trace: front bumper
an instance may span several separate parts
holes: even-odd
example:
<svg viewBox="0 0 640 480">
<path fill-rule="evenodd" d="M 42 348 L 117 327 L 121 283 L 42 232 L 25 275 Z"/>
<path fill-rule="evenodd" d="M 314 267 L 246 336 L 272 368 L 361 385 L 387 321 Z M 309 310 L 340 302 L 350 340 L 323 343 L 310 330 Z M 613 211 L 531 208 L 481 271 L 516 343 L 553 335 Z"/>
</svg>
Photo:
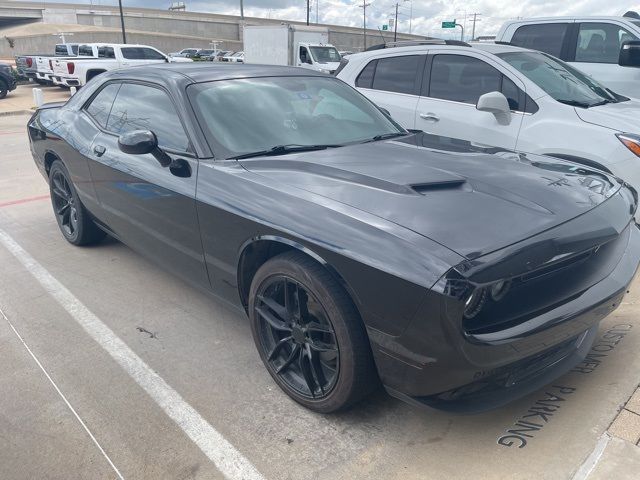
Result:
<svg viewBox="0 0 640 480">
<path fill-rule="evenodd" d="M 634 278 L 640 263 L 640 230 L 634 222 L 629 222 L 630 212 L 626 211 L 626 226 L 617 225 L 614 230 L 619 232 L 608 248 L 610 257 L 605 276 L 576 295 L 546 309 L 538 315 L 519 324 L 493 333 L 476 335 L 468 333 L 448 316 L 446 301 L 435 292 L 429 292 L 410 325 L 400 336 L 392 337 L 373 331 L 369 332 L 378 369 L 383 383 L 390 394 L 413 404 L 460 412 L 474 412 L 498 407 L 538 389 L 568 371 L 584 359 L 592 344 L 600 321 L 617 308 Z M 590 242 L 582 233 L 594 230 L 594 221 L 599 220 L 603 232 L 609 228 L 604 219 L 613 216 L 613 210 L 605 209 L 598 214 L 567 223 L 557 234 L 558 238 L 570 238 L 571 242 Z M 610 203 L 611 209 L 617 204 Z"/>
</svg>

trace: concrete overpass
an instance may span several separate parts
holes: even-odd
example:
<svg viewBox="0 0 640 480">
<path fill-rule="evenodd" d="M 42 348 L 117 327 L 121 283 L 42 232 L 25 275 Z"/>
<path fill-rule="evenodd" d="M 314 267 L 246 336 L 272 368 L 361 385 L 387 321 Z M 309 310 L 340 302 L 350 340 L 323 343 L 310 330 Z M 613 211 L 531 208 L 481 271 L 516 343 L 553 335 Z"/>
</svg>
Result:
<svg viewBox="0 0 640 480">
<path fill-rule="evenodd" d="M 62 32 L 73 33 L 73 37 L 68 37 L 66 41 L 81 42 L 121 42 L 119 12 L 117 7 L 84 4 L 7 1 L 0 1 L 0 57 L 11 57 L 20 53 L 52 51 L 53 45 L 59 41 L 54 34 Z M 257 25 L 280 24 L 284 20 L 245 17 L 244 22 L 237 16 L 138 8 L 125 8 L 124 13 L 127 38 L 130 43 L 145 43 L 165 51 L 175 51 L 185 47 L 210 47 L 210 42 L 218 41 L 221 48 L 237 50 L 242 50 L 242 24 Z M 363 50 L 362 28 L 326 25 L 329 29 L 329 41 L 341 50 Z M 366 32 L 368 45 L 382 42 L 381 32 L 371 29 Z M 418 36 L 398 33 L 398 38 L 402 40 L 423 38 Z M 385 40 L 391 40 L 392 34 L 386 33 Z M 289 23 L 301 24 L 301 22 L 286 21 Z"/>
</svg>

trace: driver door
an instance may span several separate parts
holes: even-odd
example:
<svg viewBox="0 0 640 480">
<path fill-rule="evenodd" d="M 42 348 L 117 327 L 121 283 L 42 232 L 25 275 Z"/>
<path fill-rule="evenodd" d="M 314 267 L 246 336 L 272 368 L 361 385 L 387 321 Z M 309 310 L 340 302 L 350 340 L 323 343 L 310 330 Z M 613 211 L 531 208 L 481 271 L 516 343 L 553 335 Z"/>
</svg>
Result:
<svg viewBox="0 0 640 480">
<path fill-rule="evenodd" d="M 195 198 L 198 163 L 191 151 L 190 142 L 168 92 L 156 85 L 122 82 L 110 110 L 106 124 L 95 137 L 89 151 L 91 175 L 99 202 L 105 214 L 105 223 L 123 242 L 186 279 L 201 286 L 209 287 L 205 266 L 196 210 Z M 151 130 L 156 134 L 160 148 L 173 160 L 180 160 L 180 165 L 189 165 L 179 170 L 163 166 L 150 154 L 140 155 L 126 154 L 118 148 L 118 139 L 121 134 L 134 130 Z"/>
<path fill-rule="evenodd" d="M 422 94 L 419 98 L 415 115 L 415 128 L 436 135 L 466 140 L 476 144 L 512 149 L 516 147 L 517 141 L 523 118 L 524 102 L 524 85 L 516 78 L 509 78 L 499 70 L 497 65 L 491 65 L 483 59 L 467 54 L 453 53 L 449 50 L 436 50 L 431 51 L 425 69 L 425 77 L 422 83 Z M 498 90 L 507 97 L 512 110 L 509 124 L 499 123 L 495 115 L 477 110 L 476 105 L 480 95 Z"/>
</svg>

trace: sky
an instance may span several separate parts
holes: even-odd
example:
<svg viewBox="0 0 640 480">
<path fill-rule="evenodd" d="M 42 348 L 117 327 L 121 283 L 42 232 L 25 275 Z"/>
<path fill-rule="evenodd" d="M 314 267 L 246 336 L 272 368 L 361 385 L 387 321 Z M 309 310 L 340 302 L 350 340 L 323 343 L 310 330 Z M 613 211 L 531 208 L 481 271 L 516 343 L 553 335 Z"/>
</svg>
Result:
<svg viewBox="0 0 640 480">
<path fill-rule="evenodd" d="M 557 16 L 562 15 L 621 15 L 630 10 L 640 11 L 640 0 L 623 1 L 618 0 L 519 0 L 366 0 L 370 5 L 367 9 L 367 27 L 376 28 L 389 23 L 389 19 L 394 17 L 395 4 L 399 3 L 399 14 L 398 31 L 443 38 L 459 38 L 460 30 L 443 30 L 440 22 L 454 20 L 465 26 L 467 36 L 471 35 L 473 13 L 481 13 L 476 24 L 476 35 L 491 35 L 496 33 L 505 20 L 521 17 Z M 319 23 L 323 23 L 362 27 L 363 18 L 362 0 L 311 0 L 311 21 L 315 22 L 317 10 Z M 306 0 L 244 0 L 244 16 L 266 17 L 288 20 L 305 20 Z M 185 0 L 188 11 L 196 11 L 240 15 L 240 0 Z M 122 5 L 166 9 L 170 5 L 171 0 L 124 0 Z M 85 3 L 112 5 L 117 4 L 117 0 L 85 0 Z"/>
</svg>

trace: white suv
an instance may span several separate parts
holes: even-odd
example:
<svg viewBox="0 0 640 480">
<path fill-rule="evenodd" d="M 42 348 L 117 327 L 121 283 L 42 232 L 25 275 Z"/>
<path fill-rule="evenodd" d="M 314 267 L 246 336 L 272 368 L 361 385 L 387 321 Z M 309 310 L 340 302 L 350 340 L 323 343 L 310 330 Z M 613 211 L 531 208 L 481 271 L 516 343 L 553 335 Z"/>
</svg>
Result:
<svg viewBox="0 0 640 480">
<path fill-rule="evenodd" d="M 634 12 L 629 12 L 621 17 L 564 17 L 521 19 L 504 23 L 495 41 L 507 42 L 513 45 L 538 50 L 553 55 L 573 65 L 618 93 L 640 99 L 640 15 Z"/>
<path fill-rule="evenodd" d="M 574 68 L 545 53 L 504 45 L 481 43 L 471 45 L 460 42 L 442 41 L 410 46 L 386 48 L 355 54 L 344 60 L 336 76 L 364 94 L 406 128 L 469 141 L 478 144 L 553 156 L 609 171 L 621 177 L 640 191 L 640 101 L 632 100 L 608 90 Z"/>
</svg>

